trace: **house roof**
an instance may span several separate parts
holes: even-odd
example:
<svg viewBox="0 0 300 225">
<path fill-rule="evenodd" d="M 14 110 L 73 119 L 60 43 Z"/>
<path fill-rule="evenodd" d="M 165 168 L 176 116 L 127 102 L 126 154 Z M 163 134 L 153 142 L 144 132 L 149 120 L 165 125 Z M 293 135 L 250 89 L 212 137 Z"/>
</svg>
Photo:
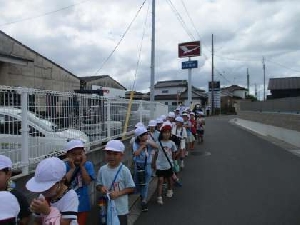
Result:
<svg viewBox="0 0 300 225">
<path fill-rule="evenodd" d="M 35 51 L 29 47 L 20 42 L 7 34 L 0 30 L 0 34 L 2 34 L 10 39 L 15 42 L 26 48 L 28 50 L 47 60 L 56 66 L 68 73 L 72 76 L 78 79 L 79 79 L 76 75 L 59 65 L 53 61 L 44 56 L 39 53 Z M 18 56 L 13 56 L 15 57 L 16 57 Z M 10 55 L 12 56 L 14 55 Z"/>
<path fill-rule="evenodd" d="M 109 78 L 111 79 L 115 82 L 125 90 L 127 90 L 124 86 L 110 76 L 108 75 L 96 75 L 98 76 L 93 76 L 79 77 L 79 79 L 84 81 L 87 82 L 98 80 L 104 79 L 105 78 Z"/>
<path fill-rule="evenodd" d="M 243 87 L 236 85 L 232 85 L 228 87 L 225 87 L 221 88 L 222 91 L 235 92 L 233 91 L 244 90 L 246 91 L 247 89 Z"/>
<path fill-rule="evenodd" d="M 296 89 L 300 89 L 300 77 L 286 77 L 282 78 L 270 78 L 268 86 L 268 90 L 287 90 Z"/>
<path fill-rule="evenodd" d="M 167 81 L 159 81 L 155 84 L 155 88 L 159 88 L 172 87 L 187 87 L 187 81 L 185 80 L 169 80 Z"/>
</svg>

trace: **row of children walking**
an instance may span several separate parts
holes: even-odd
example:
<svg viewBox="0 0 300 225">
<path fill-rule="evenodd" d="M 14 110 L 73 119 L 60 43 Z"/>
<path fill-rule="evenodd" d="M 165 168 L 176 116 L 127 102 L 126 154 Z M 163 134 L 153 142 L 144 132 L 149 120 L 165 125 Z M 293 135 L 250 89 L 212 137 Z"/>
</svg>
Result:
<svg viewBox="0 0 300 225">
<path fill-rule="evenodd" d="M 133 153 L 134 169 L 134 178 L 136 186 L 141 198 L 141 210 L 144 212 L 148 211 L 148 205 L 147 207 L 149 183 L 154 173 L 157 178 L 157 202 L 159 205 L 163 205 L 163 186 L 167 185 L 166 198 L 172 198 L 173 194 L 173 184 L 181 188 L 182 185 L 178 177 L 180 170 L 185 167 L 185 162 L 184 160 L 195 147 L 195 142 L 197 138 L 199 142 L 202 142 L 204 133 L 205 121 L 202 114 L 195 115 L 195 113 L 188 110 L 181 113 L 181 115 L 177 110 L 174 112 L 170 112 L 167 116 L 163 115 L 155 120 L 151 120 L 146 128 L 142 123 L 137 123 L 135 131 L 135 136 L 131 141 Z"/>
<path fill-rule="evenodd" d="M 193 148 L 193 138 L 189 138 L 189 133 L 193 134 L 193 113 L 185 112 L 177 116 L 173 112 L 168 115 L 149 122 L 149 130 L 140 123 L 136 125 L 135 136 L 131 142 L 134 162 L 134 176 L 132 177 L 130 170 L 122 163 L 125 150 L 124 144 L 118 140 L 109 141 L 105 147 L 106 164 L 100 168 L 96 178 L 93 163 L 87 160 L 83 143 L 79 140 L 71 140 L 66 147 L 66 160 L 62 161 L 58 158 L 52 157 L 42 160 L 36 167 L 34 176 L 26 184 L 26 189 L 35 194 L 35 198 L 29 203 L 21 191 L 17 191 L 11 181 L 12 171 L 12 161 L 4 155 L 0 155 L 0 223 L 5 225 L 16 224 L 27 225 L 33 217 L 35 224 L 48 225 L 83 225 L 87 224 L 88 214 L 91 210 L 89 191 L 89 185 L 96 180 L 96 188 L 102 195 L 106 196 L 111 207 L 103 213 L 99 224 L 116 225 L 126 225 L 129 211 L 128 195 L 136 192 L 140 193 L 142 211 L 147 211 L 148 193 L 149 183 L 154 170 L 157 177 L 157 203 L 163 205 L 163 184 L 167 182 L 167 191 L 166 196 L 170 199 L 173 195 L 173 184 L 181 186 L 178 177 L 179 165 L 184 169 L 184 159 Z M 199 133 L 203 133 L 197 125 L 196 129 Z M 190 147 L 186 149 L 186 142 Z M 205 127 L 203 121 L 201 126 Z"/>
</svg>

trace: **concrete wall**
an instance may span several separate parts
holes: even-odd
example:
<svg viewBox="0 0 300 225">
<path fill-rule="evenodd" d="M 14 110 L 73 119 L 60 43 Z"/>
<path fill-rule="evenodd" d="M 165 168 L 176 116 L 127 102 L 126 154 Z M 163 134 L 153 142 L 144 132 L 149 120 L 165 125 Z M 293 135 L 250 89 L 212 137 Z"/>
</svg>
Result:
<svg viewBox="0 0 300 225">
<path fill-rule="evenodd" d="M 259 112 L 249 111 L 238 111 L 238 117 L 242 119 L 260 123 L 268 125 L 270 125 L 287 129 L 291 130 L 300 131 L 300 115 L 294 114 L 274 113 Z"/>
<path fill-rule="evenodd" d="M 72 75 L 67 71 L 43 57 L 37 53 L 29 49 L 2 33 L 0 33 L 0 51 L 6 54 L 23 58 L 34 60 L 34 62 L 28 62 L 26 66 L 9 63 L 0 63 L 0 85 L 12 86 L 17 87 L 26 87 L 46 90 L 63 91 L 72 91 L 80 88 L 80 82 L 78 78 Z"/>
</svg>

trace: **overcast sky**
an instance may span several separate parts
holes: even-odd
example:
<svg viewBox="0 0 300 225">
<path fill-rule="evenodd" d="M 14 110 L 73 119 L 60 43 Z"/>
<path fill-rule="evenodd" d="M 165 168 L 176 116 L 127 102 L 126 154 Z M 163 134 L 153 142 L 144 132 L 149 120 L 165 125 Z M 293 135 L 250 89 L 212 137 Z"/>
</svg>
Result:
<svg viewBox="0 0 300 225">
<path fill-rule="evenodd" d="M 193 71 L 193 84 L 197 87 L 207 89 L 208 82 L 211 78 L 211 33 L 215 35 L 215 79 L 220 80 L 222 85 L 236 84 L 246 86 L 246 69 L 249 68 L 251 88 L 251 93 L 254 93 L 254 86 L 256 82 L 261 95 L 263 82 L 262 55 L 266 57 L 266 68 L 267 82 L 269 77 L 300 76 L 300 0 L 183 0 L 197 30 L 195 30 L 180 0 L 172 0 L 173 4 L 178 11 L 188 28 L 189 32 L 203 43 L 203 55 L 199 60 L 205 61 L 204 67 Z M 117 43 L 144 0 L 91 0 L 87 1 L 79 0 L 0 0 L 1 13 L 0 18 L 0 29 L 43 55 L 47 57 L 79 76 L 91 76 L 95 74 Z M 151 6 L 148 13 L 149 0 L 148 0 L 118 49 L 97 75 L 108 74 L 121 83 L 128 89 L 132 87 L 146 16 L 148 20 L 139 69 L 137 75 L 136 90 L 147 91 L 150 85 L 151 14 Z M 177 56 L 177 49 L 178 43 L 193 40 L 186 33 L 166 0 L 157 0 L 156 35 L 156 81 L 174 79 L 187 79 L 187 71 L 181 71 L 181 60 Z M 82 3 L 75 6 L 46 16 L 5 25 L 5 24 L 50 12 L 76 3 Z M 223 73 L 223 77 L 218 74 Z"/>
</svg>

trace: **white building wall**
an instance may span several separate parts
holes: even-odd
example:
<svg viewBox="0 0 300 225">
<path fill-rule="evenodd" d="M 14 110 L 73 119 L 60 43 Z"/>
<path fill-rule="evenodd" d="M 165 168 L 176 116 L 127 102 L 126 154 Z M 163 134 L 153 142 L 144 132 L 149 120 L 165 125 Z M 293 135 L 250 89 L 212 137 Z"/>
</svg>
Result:
<svg viewBox="0 0 300 225">
<path fill-rule="evenodd" d="M 177 94 L 185 91 L 187 89 L 184 87 L 168 87 L 164 88 L 155 88 L 155 95 L 177 95 Z"/>
<path fill-rule="evenodd" d="M 235 91 L 234 91 L 233 95 L 236 97 L 241 97 L 239 98 L 245 99 L 247 91 L 245 90 L 237 90 Z"/>
</svg>

